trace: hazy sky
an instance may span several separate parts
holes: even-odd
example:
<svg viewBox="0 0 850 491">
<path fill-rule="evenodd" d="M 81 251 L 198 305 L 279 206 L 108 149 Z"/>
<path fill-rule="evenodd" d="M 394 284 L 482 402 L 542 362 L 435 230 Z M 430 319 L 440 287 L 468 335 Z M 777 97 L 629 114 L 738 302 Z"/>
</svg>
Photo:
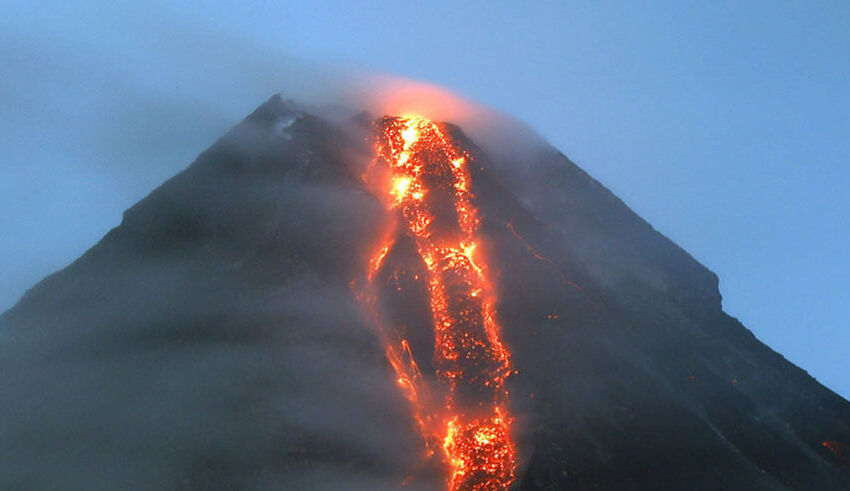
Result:
<svg viewBox="0 0 850 491">
<path fill-rule="evenodd" d="M 776 2 L 263 2 L 214 0 L 167 7 L 161 3 L 30 2 L 5 3 L 0 24 L 0 311 L 10 306 L 41 277 L 68 264 L 120 221 L 121 212 L 183 166 L 274 91 L 313 95 L 332 90 L 336 81 L 327 72 L 365 68 L 435 83 L 523 119 L 659 229 L 719 275 L 725 310 L 742 321 L 761 339 L 843 396 L 850 397 L 850 301 L 850 199 L 844 194 L 850 180 L 850 3 L 836 1 Z"/>
</svg>

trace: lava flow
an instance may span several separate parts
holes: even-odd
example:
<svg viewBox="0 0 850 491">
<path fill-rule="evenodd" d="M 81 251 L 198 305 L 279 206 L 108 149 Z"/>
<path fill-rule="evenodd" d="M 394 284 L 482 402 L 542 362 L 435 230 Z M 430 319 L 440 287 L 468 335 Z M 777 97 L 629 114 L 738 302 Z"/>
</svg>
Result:
<svg viewBox="0 0 850 491">
<path fill-rule="evenodd" d="M 435 406 L 428 394 L 439 393 L 428 388 L 406 340 L 384 335 L 388 358 L 396 373 L 398 382 L 414 409 L 414 416 L 432 453 L 440 447 L 449 470 L 448 491 L 504 491 L 514 482 L 516 471 L 516 445 L 511 436 L 511 418 L 508 411 L 509 395 L 505 381 L 513 371 L 508 350 L 500 339 L 500 329 L 495 316 L 496 293 L 488 278 L 488 270 L 477 235 L 479 220 L 472 198 L 469 165 L 470 155 L 464 154 L 438 125 L 422 117 L 385 117 L 378 121 L 377 161 L 386 165 L 372 165 L 365 176 L 395 218 L 370 262 L 368 279 L 372 282 L 401 233 L 411 237 L 424 266 L 434 334 L 434 367 L 445 397 Z M 372 302 L 371 310 L 377 309 L 377 302 Z"/>
</svg>

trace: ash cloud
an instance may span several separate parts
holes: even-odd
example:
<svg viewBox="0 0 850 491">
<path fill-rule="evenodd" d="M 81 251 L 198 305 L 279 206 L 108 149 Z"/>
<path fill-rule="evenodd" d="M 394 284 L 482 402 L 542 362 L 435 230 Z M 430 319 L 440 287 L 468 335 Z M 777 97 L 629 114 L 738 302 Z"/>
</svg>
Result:
<svg viewBox="0 0 850 491">
<path fill-rule="evenodd" d="M 195 156 L 271 94 L 280 92 L 303 101 L 321 101 L 341 83 L 345 69 L 302 62 L 288 54 L 228 33 L 228 29 L 203 26 L 157 3 L 110 5 L 93 5 L 47 2 L 34 9 L 30 3 L 11 3 L 0 20 L 0 65 L 4 74 L 0 83 L 0 103 L 5 108 L 0 117 L 0 149 L 4 157 L 0 163 L 0 228 L 5 232 L 0 247 L 0 310 L 10 307 L 28 286 L 77 257 L 120 219 L 120 212 L 146 195 L 149 191 L 185 167 Z"/>
<path fill-rule="evenodd" d="M 0 321 L 0 488 L 24 490 L 159 489 L 179 490 L 288 489 L 373 491 L 395 489 L 421 461 L 422 446 L 413 431 L 405 401 L 394 386 L 378 338 L 363 322 L 348 285 L 329 280 L 327 268 L 344 267 L 359 253 L 350 246 L 371 221 L 369 197 L 336 182 L 302 182 L 319 159 L 283 136 L 305 125 L 295 112 L 246 121 L 217 143 L 211 155 L 202 154 L 185 177 L 176 177 L 121 216 L 120 212 L 177 173 L 262 100 L 277 92 L 331 121 L 345 121 L 363 109 L 375 114 L 414 111 L 470 127 L 481 109 L 434 87 L 350 67 L 306 63 L 286 54 L 169 14 L 160 6 L 131 8 L 133 22 L 105 28 L 96 9 L 56 4 L 52 16 L 68 16 L 64 31 L 23 20 L 29 8 L 21 5 L 0 26 L 0 65 L 5 73 L 0 90 L 3 162 L 0 201 L 3 228 L 1 307 L 14 305 L 23 290 L 83 253 L 82 258 L 36 285 Z M 437 489 L 443 483 L 419 479 L 405 489 Z M 82 253 L 120 220 L 121 224 L 94 248 Z"/>
<path fill-rule="evenodd" d="M 2 245 L 0 307 L 13 305 L 23 290 L 80 255 L 120 220 L 122 225 L 72 265 L 38 284 L 0 322 L 0 392 L 7 403 L 0 407 L 0 488 L 28 490 L 155 489 L 199 490 L 306 489 L 321 491 L 396 489 L 424 460 L 405 401 L 394 385 L 376 335 L 364 324 L 347 284 L 327 283 L 327 265 L 343 266 L 359 253 L 348 245 L 369 236 L 369 197 L 333 182 L 295 183 L 310 172 L 309 154 L 275 146 L 302 123 L 291 114 L 278 114 L 266 122 L 248 121 L 225 137 L 213 164 L 199 156 L 200 167 L 268 163 L 296 162 L 288 178 L 257 167 L 241 178 L 192 174 L 193 184 L 178 177 L 121 216 L 121 212 L 175 174 L 265 98 L 277 93 L 327 120 L 343 123 L 364 109 L 373 115 L 416 113 L 458 125 L 504 163 L 528 148 L 527 130 L 509 118 L 430 85 L 352 67 L 306 63 L 287 54 L 179 19 L 137 9 L 131 26 L 83 35 L 96 12 L 72 12 L 77 7 L 57 6 L 57 15 L 79 14 L 79 25 L 66 32 L 49 32 L 36 26 L 0 24 L 0 65 L 8 68 L 0 89 L 0 103 L 11 109 L 0 116 L 4 154 L 0 225 L 7 233 Z M 442 473 L 433 471 L 433 480 L 417 479 L 404 487 L 413 491 L 442 488 Z M 282 157 L 256 151 L 280 149 Z M 363 154 L 345 156 L 362 165 Z"/>
<path fill-rule="evenodd" d="M 3 396 L 0 455 L 0 487 L 7 489 L 139 489 L 222 489 L 395 489 L 415 456 L 415 441 L 404 436 L 405 406 L 388 382 L 381 360 L 382 352 L 358 322 L 345 292 L 312 286 L 309 279 L 295 277 L 268 294 L 266 303 L 173 292 L 179 299 L 171 306 L 156 305 L 163 299 L 143 285 L 156 285 L 156 289 L 193 288 L 161 270 L 162 264 L 149 268 L 136 264 L 130 272 L 140 287 L 121 287 L 120 297 L 138 305 L 135 310 L 115 297 L 111 308 L 90 298 L 92 306 L 59 316 L 39 305 L 44 321 L 5 319 L 0 343 Z M 293 485 L 313 473 L 310 486 Z M 46 319 L 62 319 L 61 325 L 50 325 Z"/>
<path fill-rule="evenodd" d="M 0 64 L 4 74 L 0 83 L 0 103 L 5 109 L 0 116 L 0 149 L 5 157 L 0 164 L 0 227 L 6 236 L 0 247 L 0 310 L 10 307 L 36 280 L 69 263 L 118 221 L 121 212 L 178 171 L 243 116 L 272 94 L 279 93 L 323 114 L 346 118 L 364 109 L 374 113 L 415 110 L 440 120 L 459 123 L 477 138 L 492 131 L 481 131 L 502 118 L 482 117 L 478 107 L 434 87 L 370 71 L 344 63 L 310 63 L 273 46 L 243 37 L 224 27 L 204 25 L 158 3 L 88 6 L 49 1 L 36 13 L 29 4 L 11 4 L 0 21 Z M 501 132 L 492 142 L 509 142 L 512 132 Z"/>
<path fill-rule="evenodd" d="M 397 489 L 422 455 L 404 399 L 395 387 L 381 347 L 370 327 L 365 325 L 346 279 L 355 268 L 379 207 L 369 195 L 353 185 L 339 159 L 357 159 L 356 155 L 339 155 L 334 148 L 340 135 L 331 127 L 275 98 L 208 149 L 187 169 L 125 212 L 121 223 L 77 261 L 33 287 L 15 307 L 0 317 L 0 389 L 5 401 L 0 410 L 0 489 L 261 490 L 271 489 L 366 490 Z M 420 480 L 406 489 L 434 489 L 438 483 Z"/>
</svg>

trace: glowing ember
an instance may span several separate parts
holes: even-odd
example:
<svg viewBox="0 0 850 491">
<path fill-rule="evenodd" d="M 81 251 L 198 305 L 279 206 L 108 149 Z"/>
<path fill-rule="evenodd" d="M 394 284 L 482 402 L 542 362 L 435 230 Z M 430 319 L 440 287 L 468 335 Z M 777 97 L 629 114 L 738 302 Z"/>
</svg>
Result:
<svg viewBox="0 0 850 491">
<path fill-rule="evenodd" d="M 447 396 L 439 409 L 428 408 L 425 384 L 406 340 L 396 341 L 387 336 L 387 355 L 396 373 L 398 382 L 414 409 L 414 415 L 430 449 L 435 442 L 442 442 L 443 453 L 449 468 L 448 491 L 504 491 L 515 481 L 516 447 L 511 437 L 511 419 L 507 414 L 508 396 L 505 381 L 512 372 L 509 353 L 499 338 L 500 329 L 495 317 L 496 295 L 488 279 L 486 262 L 479 252 L 477 233 L 478 221 L 470 190 L 469 156 L 463 154 L 437 124 L 420 117 L 387 117 L 377 122 L 379 131 L 378 156 L 387 166 L 385 176 L 375 175 L 381 170 L 371 167 L 366 177 L 377 189 L 387 208 L 398 213 L 406 231 L 393 230 L 380 245 L 371 260 L 368 278 L 372 281 L 393 245 L 396 233 L 406 233 L 412 238 L 428 273 L 427 282 L 434 329 L 436 376 L 448 386 Z"/>
<path fill-rule="evenodd" d="M 850 465 L 850 458 L 849 458 L 843 454 L 842 449 L 844 446 L 842 443 L 834 441 L 825 441 L 821 444 L 829 450 L 844 463 Z"/>
</svg>

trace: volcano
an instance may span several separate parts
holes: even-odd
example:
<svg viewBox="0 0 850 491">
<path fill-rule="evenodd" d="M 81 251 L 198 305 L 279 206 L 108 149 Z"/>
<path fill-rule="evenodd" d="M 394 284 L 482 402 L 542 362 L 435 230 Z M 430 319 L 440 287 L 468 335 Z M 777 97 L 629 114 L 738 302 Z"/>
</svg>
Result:
<svg viewBox="0 0 850 491">
<path fill-rule="evenodd" d="M 202 153 L 195 162 L 125 212 L 120 225 L 68 267 L 42 280 L 0 319 L 0 490 L 446 490 L 450 491 L 653 490 L 850 490 L 850 404 L 756 339 L 740 322 L 723 312 L 717 276 L 645 222 L 616 197 L 551 146 L 535 141 L 521 157 L 497 151 L 469 137 L 460 126 L 409 115 L 331 117 L 274 96 Z"/>
</svg>

